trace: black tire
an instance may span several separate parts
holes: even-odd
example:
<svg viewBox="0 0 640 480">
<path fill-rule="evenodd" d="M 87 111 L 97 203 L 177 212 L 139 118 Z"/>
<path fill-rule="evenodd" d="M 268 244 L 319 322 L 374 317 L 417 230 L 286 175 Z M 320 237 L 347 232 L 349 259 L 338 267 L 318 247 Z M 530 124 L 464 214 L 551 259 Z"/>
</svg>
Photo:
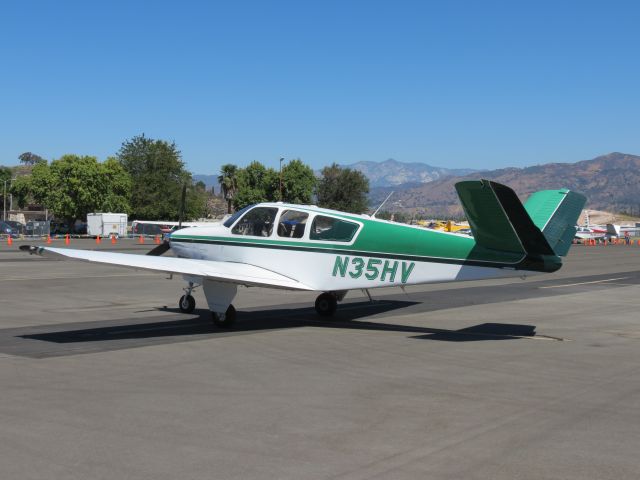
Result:
<svg viewBox="0 0 640 480">
<path fill-rule="evenodd" d="M 181 312 L 186 313 L 191 313 L 194 311 L 196 302 L 193 296 L 189 295 L 183 295 L 180 299 L 178 305 Z"/>
<path fill-rule="evenodd" d="M 328 317 L 333 315 L 337 308 L 337 302 L 336 298 L 333 294 L 329 293 L 323 293 L 316 298 L 315 304 L 315 308 L 317 312 L 320 316 Z"/>
<path fill-rule="evenodd" d="M 221 327 L 227 328 L 231 326 L 235 323 L 236 317 L 236 310 L 233 305 L 229 305 L 228 309 L 224 315 L 221 315 L 215 312 L 212 312 L 212 320 L 215 325 Z"/>
</svg>

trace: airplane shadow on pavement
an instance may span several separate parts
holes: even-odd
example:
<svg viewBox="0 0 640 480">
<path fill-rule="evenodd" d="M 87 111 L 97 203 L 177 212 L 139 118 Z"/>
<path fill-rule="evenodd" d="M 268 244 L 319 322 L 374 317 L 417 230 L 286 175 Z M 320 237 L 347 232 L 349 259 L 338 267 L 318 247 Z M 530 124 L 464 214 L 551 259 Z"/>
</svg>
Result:
<svg viewBox="0 0 640 480">
<path fill-rule="evenodd" d="M 312 327 L 355 330 L 402 332 L 415 334 L 409 338 L 429 340 L 459 342 L 516 339 L 536 336 L 535 325 L 485 323 L 457 330 L 451 330 L 387 323 L 361 318 L 385 314 L 416 305 L 419 302 L 390 300 L 371 302 L 351 302 L 341 309 L 330 319 L 319 317 L 312 308 L 294 308 L 250 311 L 238 311 L 238 320 L 233 327 L 224 329 L 212 325 L 209 310 L 197 310 L 198 317 L 189 316 L 184 319 L 155 321 L 131 324 L 122 319 L 116 321 L 90 322 L 41 327 L 50 331 L 34 331 L 39 327 L 31 327 L 29 332 L 14 332 L 14 337 L 60 344 L 94 344 L 100 342 L 112 343 L 111 347 L 103 344 L 102 351 L 107 350 L 192 340 L 249 334 L 260 332 L 305 327 Z M 73 329 L 59 330 L 60 327 L 73 325 Z M 179 313 L 177 309 L 161 309 L 166 311 Z"/>
</svg>

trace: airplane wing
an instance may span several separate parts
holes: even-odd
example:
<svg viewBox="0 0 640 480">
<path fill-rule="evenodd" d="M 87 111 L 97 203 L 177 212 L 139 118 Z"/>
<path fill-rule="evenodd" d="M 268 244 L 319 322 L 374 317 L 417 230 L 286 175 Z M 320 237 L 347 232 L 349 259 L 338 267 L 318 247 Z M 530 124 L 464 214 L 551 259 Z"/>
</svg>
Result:
<svg viewBox="0 0 640 480">
<path fill-rule="evenodd" d="M 313 289 L 293 279 L 260 267 L 243 263 L 178 258 L 107 252 L 101 252 L 86 250 L 28 246 L 19 247 L 33 254 L 43 255 L 45 252 L 85 261 L 168 273 L 182 274 L 249 286 L 256 286 L 296 290 L 313 290 Z"/>
</svg>

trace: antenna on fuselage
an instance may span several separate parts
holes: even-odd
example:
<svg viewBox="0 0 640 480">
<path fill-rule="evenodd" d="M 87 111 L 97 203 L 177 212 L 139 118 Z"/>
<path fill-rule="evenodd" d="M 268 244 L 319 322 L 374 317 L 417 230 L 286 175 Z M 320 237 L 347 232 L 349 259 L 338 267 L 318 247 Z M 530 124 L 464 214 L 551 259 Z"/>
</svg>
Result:
<svg viewBox="0 0 640 480">
<path fill-rule="evenodd" d="M 394 192 L 393 190 L 380 205 L 374 212 L 371 216 L 373 218 L 375 218 L 375 216 L 378 212 L 384 205 L 389 199 L 393 194 Z"/>
</svg>

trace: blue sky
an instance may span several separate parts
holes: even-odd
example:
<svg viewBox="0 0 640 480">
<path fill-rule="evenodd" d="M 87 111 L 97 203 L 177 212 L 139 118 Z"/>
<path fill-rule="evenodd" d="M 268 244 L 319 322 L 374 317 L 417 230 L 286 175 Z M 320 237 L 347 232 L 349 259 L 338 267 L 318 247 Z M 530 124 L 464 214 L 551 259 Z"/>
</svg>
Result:
<svg viewBox="0 0 640 480">
<path fill-rule="evenodd" d="M 190 171 L 214 175 L 224 163 L 245 164 L 255 159 L 276 167 L 280 156 L 301 159 L 316 168 L 332 162 L 382 161 L 388 158 L 451 167 L 494 168 L 586 159 L 614 151 L 640 154 L 640 2 L 606 2 L 374 1 L 94 2 L 5 2 L 0 8 L 0 164 L 16 164 L 18 154 L 29 150 L 51 160 L 65 153 L 97 155 L 101 160 L 115 153 L 124 139 L 140 134 L 176 142 Z"/>
</svg>

